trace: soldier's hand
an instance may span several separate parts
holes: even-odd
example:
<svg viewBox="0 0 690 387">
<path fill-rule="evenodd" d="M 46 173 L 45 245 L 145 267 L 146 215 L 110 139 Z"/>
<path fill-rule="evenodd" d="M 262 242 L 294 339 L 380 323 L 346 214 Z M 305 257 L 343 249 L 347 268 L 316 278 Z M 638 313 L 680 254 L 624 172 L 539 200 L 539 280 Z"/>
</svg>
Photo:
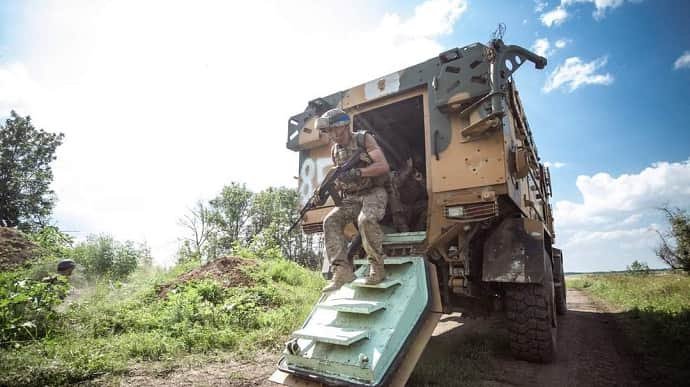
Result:
<svg viewBox="0 0 690 387">
<path fill-rule="evenodd" d="M 309 205 L 312 207 L 317 207 L 322 205 L 326 202 L 327 198 L 320 195 L 319 194 L 319 188 L 317 187 L 314 191 L 309 201 Z"/>
<path fill-rule="evenodd" d="M 341 180 L 345 182 L 352 182 L 360 178 L 361 176 L 361 169 L 355 168 L 349 170 L 341 176 Z"/>
</svg>

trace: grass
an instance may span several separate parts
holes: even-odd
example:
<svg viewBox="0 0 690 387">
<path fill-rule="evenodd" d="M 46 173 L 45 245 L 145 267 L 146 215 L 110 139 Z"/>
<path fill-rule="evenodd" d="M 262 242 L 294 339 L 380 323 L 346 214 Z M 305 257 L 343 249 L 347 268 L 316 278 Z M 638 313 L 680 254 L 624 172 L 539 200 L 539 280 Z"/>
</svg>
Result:
<svg viewBox="0 0 690 387">
<path fill-rule="evenodd" d="M 319 275 L 288 261 L 276 259 L 264 261 L 245 269 L 255 283 L 253 287 L 236 287 L 224 288 L 212 280 L 190 282 L 172 291 L 164 299 L 158 296 L 156 287 L 190 268 L 178 268 L 172 272 L 157 270 L 139 270 L 125 283 L 101 282 L 80 290 L 82 296 L 70 304 L 69 297 L 62 306 L 58 325 L 53 333 L 45 338 L 18 346 L 0 348 L 0 385 L 27 386 L 70 384 L 107 375 L 122 375 L 135 362 L 174 362 L 185 356 L 213 355 L 222 352 L 230 352 L 238 356 L 250 356 L 258 350 L 278 347 L 286 336 L 302 322 L 320 293 L 323 282 Z"/>
<path fill-rule="evenodd" d="M 690 276 L 678 273 L 663 273 L 646 275 L 617 274 L 607 275 L 586 275 L 566 280 L 569 287 L 582 289 L 599 301 L 604 303 L 621 316 L 621 325 L 632 350 L 644 366 L 641 376 L 659 383 L 684 384 L 690 377 Z"/>
</svg>

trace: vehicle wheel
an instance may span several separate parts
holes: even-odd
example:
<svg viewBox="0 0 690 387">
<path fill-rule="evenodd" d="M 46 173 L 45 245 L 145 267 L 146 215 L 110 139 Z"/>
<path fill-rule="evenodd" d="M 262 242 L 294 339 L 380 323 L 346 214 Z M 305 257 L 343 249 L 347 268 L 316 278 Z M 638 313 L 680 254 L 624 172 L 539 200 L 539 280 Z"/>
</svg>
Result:
<svg viewBox="0 0 690 387">
<path fill-rule="evenodd" d="M 553 310 L 553 281 L 544 281 L 551 286 L 536 284 L 512 284 L 506 290 L 506 305 L 511 351 L 516 358 L 534 362 L 548 363 L 554 360 L 556 352 L 556 327 Z"/>
</svg>

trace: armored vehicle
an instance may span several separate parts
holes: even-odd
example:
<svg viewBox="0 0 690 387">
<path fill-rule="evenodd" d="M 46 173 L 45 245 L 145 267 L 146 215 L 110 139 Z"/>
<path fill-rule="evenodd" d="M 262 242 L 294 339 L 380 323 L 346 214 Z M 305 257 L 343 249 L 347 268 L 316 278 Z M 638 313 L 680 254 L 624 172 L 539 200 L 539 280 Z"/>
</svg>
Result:
<svg viewBox="0 0 690 387">
<path fill-rule="evenodd" d="M 504 313 L 514 356 L 530 361 L 549 362 L 555 357 L 557 316 L 566 312 L 566 296 L 561 252 L 555 248 L 549 170 L 540 161 L 529 124 L 512 75 L 527 61 L 543 70 L 547 60 L 519 46 L 507 45 L 499 38 L 485 44 L 477 43 L 443 52 L 437 57 L 360 85 L 309 102 L 305 111 L 288 119 L 287 149 L 299 152 L 299 191 L 302 204 L 306 203 L 332 164 L 328 139 L 313 127 L 315 119 L 332 107 L 342 108 L 352 116 L 352 129 L 373 132 L 391 167 L 388 213 L 381 223 L 385 229 L 386 281 L 372 286 L 359 279 L 335 292 L 323 295 L 301 328 L 294 332 L 272 381 L 290 385 L 309 383 L 368 386 L 405 384 L 442 313 Z M 333 206 L 332 200 L 305 213 L 301 227 L 305 233 L 321 232 L 323 219 Z M 361 252 L 353 252 L 357 277 L 365 277 L 368 263 Z M 357 232 L 352 225 L 348 233 L 353 238 Z"/>
</svg>

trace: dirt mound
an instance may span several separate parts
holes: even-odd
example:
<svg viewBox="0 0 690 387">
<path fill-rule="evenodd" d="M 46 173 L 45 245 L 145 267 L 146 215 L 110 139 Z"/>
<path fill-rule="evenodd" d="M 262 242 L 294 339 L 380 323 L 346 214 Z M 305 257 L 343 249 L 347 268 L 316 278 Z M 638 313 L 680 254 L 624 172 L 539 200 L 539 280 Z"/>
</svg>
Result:
<svg viewBox="0 0 690 387">
<path fill-rule="evenodd" d="M 0 227 L 0 270 L 10 270 L 22 265 L 25 262 L 32 257 L 37 247 L 35 244 L 28 240 L 24 234 L 12 228 Z"/>
<path fill-rule="evenodd" d="M 225 287 L 232 287 L 249 286 L 253 284 L 253 280 L 241 269 L 244 267 L 256 265 L 256 261 L 237 257 L 223 257 L 209 262 L 202 266 L 181 275 L 171 282 L 160 286 L 158 290 L 159 297 L 165 297 L 167 293 L 178 286 L 191 281 L 203 279 L 211 279 L 215 280 Z"/>
</svg>

